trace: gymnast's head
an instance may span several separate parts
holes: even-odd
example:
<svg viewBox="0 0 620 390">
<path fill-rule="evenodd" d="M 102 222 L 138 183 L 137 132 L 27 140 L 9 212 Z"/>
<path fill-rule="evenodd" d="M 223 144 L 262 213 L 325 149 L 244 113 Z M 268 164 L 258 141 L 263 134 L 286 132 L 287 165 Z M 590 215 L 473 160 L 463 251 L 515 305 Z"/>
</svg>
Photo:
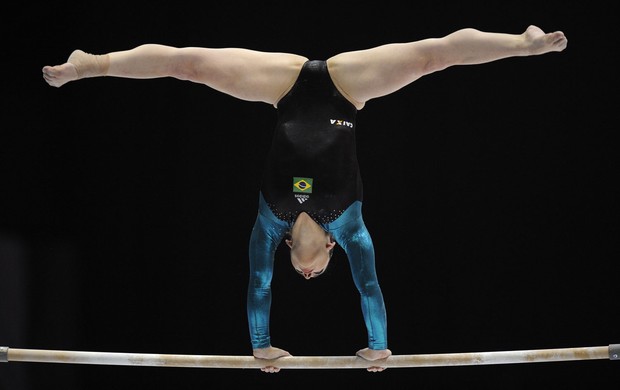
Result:
<svg viewBox="0 0 620 390">
<path fill-rule="evenodd" d="M 307 280 L 321 275 L 327 267 L 332 256 L 334 248 L 336 244 L 331 235 L 320 226 L 306 213 L 301 212 L 294 223 L 289 236 L 285 241 L 290 248 L 291 262 L 296 272 L 303 276 Z"/>
</svg>

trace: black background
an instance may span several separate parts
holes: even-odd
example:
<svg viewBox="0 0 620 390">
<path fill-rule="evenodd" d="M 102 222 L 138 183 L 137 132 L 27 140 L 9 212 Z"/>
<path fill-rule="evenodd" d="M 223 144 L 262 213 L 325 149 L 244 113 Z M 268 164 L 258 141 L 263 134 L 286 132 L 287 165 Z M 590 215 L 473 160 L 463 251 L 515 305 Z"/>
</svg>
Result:
<svg viewBox="0 0 620 390">
<path fill-rule="evenodd" d="M 185 354 L 251 355 L 244 302 L 247 282 L 247 243 L 256 212 L 259 178 L 275 120 L 275 110 L 269 105 L 238 100 L 203 86 L 173 79 L 141 80 L 96 77 L 52 89 L 41 79 L 41 66 L 63 63 L 74 48 L 96 53 L 128 49 L 146 42 L 182 46 L 238 47 L 295 53 L 321 60 L 340 52 L 445 35 L 462 27 L 519 34 L 530 24 L 565 32 L 570 42 L 565 52 L 444 70 L 423 78 L 389 96 L 369 102 L 358 114 L 358 149 L 365 189 L 364 216 L 376 246 L 377 268 L 388 311 L 389 345 L 395 355 L 602 346 L 619 342 L 617 251 L 618 225 L 615 122 L 617 112 L 614 29 L 611 10 L 593 2 L 411 2 L 255 2 L 179 3 L 58 3 L 23 5 L 2 17 L 5 42 L 2 65 L 4 124 L 0 133 L 0 345 L 18 348 Z M 378 374 L 359 370 L 285 370 L 271 375 L 255 370 L 91 366 L 16 362 L 0 363 L 0 389 L 200 388 L 245 385 L 261 388 L 344 386 L 360 388 L 531 388 L 535 386 L 605 388 L 617 381 L 620 366 L 610 360 L 508 365 L 390 369 Z M 278 252 L 273 283 L 272 342 L 296 355 L 352 355 L 367 342 L 357 294 L 343 252 L 338 249 L 326 274 L 309 282 L 295 275 L 284 249 Z"/>
</svg>

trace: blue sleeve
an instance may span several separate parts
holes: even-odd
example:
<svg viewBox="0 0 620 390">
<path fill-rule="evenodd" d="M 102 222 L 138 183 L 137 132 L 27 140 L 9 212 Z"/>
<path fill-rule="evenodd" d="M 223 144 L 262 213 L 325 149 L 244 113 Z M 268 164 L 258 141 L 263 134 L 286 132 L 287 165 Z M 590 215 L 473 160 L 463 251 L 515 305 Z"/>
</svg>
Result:
<svg viewBox="0 0 620 390">
<path fill-rule="evenodd" d="M 273 274 L 273 268 L 276 249 L 288 230 L 287 224 L 277 219 L 268 208 L 261 195 L 258 215 L 251 233 L 249 248 L 249 280 L 247 298 L 247 312 L 252 349 L 270 347 L 270 339 L 269 322 L 271 302 L 271 282 Z"/>
<path fill-rule="evenodd" d="M 376 350 L 387 349 L 387 316 L 383 297 L 376 272 L 374 246 L 370 235 L 363 221 L 361 213 L 361 202 L 357 202 L 348 209 L 343 214 L 337 221 L 338 227 L 330 229 L 336 241 L 346 252 L 349 262 L 354 282 L 361 296 L 361 307 L 368 335 L 368 348 Z M 330 228 L 335 226 L 330 224 Z"/>
</svg>

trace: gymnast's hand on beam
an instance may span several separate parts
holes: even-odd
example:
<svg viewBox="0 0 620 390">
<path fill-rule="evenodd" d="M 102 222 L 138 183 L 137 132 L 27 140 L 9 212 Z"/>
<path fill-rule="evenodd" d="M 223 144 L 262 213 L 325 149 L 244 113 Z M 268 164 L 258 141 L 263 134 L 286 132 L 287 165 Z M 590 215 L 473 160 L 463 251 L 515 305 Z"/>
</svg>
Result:
<svg viewBox="0 0 620 390">
<path fill-rule="evenodd" d="M 387 359 L 393 353 L 388 349 L 378 350 L 374 350 L 367 348 L 365 348 L 358 351 L 356 355 L 366 360 L 371 361 L 375 361 Z M 367 367 L 367 371 L 372 372 L 379 372 L 383 371 L 387 367 L 375 366 Z"/>
<path fill-rule="evenodd" d="M 286 356 L 292 356 L 289 352 L 279 348 L 272 347 L 271 347 L 253 349 L 253 356 L 258 359 L 262 359 L 269 360 L 275 359 Z M 280 371 L 280 367 L 271 366 L 268 366 L 261 368 L 261 371 L 269 373 L 276 373 Z"/>
</svg>

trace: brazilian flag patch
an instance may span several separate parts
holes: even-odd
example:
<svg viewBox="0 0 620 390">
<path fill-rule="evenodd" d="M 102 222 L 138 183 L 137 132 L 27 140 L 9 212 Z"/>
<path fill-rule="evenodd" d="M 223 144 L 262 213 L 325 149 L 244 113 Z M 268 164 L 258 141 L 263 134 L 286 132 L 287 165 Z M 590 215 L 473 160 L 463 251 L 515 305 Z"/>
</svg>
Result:
<svg viewBox="0 0 620 390">
<path fill-rule="evenodd" d="M 313 182 L 313 178 L 298 177 L 294 177 L 293 180 L 293 192 L 298 193 L 312 193 Z"/>
</svg>

